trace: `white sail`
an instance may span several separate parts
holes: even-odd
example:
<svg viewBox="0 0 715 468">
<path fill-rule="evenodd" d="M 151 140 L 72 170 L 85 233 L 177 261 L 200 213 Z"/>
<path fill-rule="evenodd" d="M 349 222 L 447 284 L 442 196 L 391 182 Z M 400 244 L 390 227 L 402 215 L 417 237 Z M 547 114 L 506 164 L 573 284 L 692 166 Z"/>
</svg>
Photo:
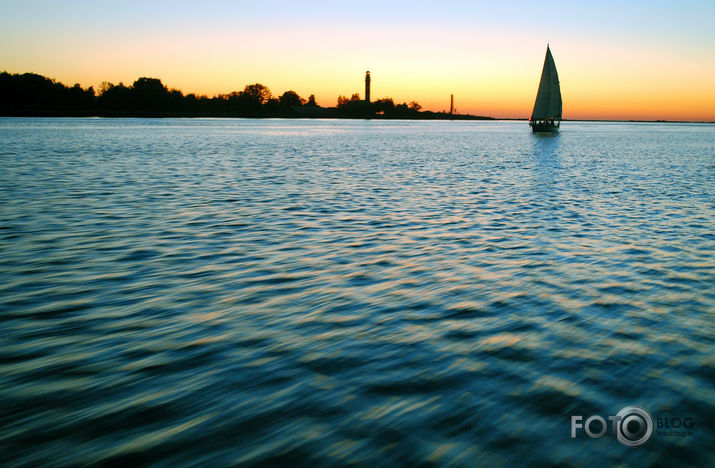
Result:
<svg viewBox="0 0 715 468">
<path fill-rule="evenodd" d="M 536 100 L 531 118 L 532 121 L 548 119 L 561 120 L 562 114 L 562 102 L 558 75 L 552 55 L 548 46 L 547 47 L 546 55 Z"/>
</svg>

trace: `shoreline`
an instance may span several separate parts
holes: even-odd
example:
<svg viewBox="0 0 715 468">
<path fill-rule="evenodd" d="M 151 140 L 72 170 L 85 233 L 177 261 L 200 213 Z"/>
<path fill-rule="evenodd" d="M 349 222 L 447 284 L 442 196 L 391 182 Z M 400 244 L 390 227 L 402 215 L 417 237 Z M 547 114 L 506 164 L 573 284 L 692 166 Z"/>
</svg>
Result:
<svg viewBox="0 0 715 468">
<path fill-rule="evenodd" d="M 379 114 L 366 116 L 341 112 L 335 108 L 324 108 L 320 107 L 300 112 L 265 113 L 252 115 L 248 114 L 227 112 L 223 113 L 179 112 L 85 112 L 66 112 L 44 111 L 22 112 L 0 112 L 0 117 L 32 117 L 37 118 L 48 117 L 73 117 L 78 118 L 82 117 L 115 118 L 218 118 L 287 119 L 347 119 L 372 120 L 500 120 L 489 116 L 479 116 L 467 114 L 456 114 L 452 115 L 440 112 L 425 111 L 415 114 L 387 116 Z"/>
<path fill-rule="evenodd" d="M 327 111 L 322 115 L 288 115 L 284 114 L 266 115 L 245 115 L 226 113 L 222 114 L 212 113 L 134 113 L 130 112 L 122 113 L 99 113 L 81 112 L 73 113 L 39 112 L 17 113 L 0 113 L 0 118 L 104 118 L 111 119 L 134 118 L 156 118 L 160 119 L 179 118 L 205 118 L 228 119 L 232 118 L 253 119 L 282 119 L 315 120 L 327 119 L 344 120 L 409 120 L 422 121 L 427 120 L 450 121 L 504 121 L 529 122 L 529 118 L 505 118 L 464 114 L 451 115 L 436 112 L 426 111 L 426 115 L 410 116 L 389 116 L 379 115 L 367 117 L 344 115 Z M 611 119 L 563 119 L 562 122 L 628 123 L 659 123 L 688 124 L 715 124 L 715 121 L 665 120 Z M 336 108 L 319 108 L 332 111 Z"/>
</svg>

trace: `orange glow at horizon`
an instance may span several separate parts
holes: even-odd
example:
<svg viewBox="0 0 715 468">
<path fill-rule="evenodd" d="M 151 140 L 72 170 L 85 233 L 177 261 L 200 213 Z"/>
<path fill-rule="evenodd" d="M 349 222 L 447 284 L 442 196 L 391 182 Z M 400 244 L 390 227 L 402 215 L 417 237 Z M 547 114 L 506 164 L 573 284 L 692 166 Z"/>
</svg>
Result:
<svg viewBox="0 0 715 468">
<path fill-rule="evenodd" d="M 242 90 L 245 85 L 259 82 L 269 87 L 275 96 L 292 89 L 304 98 L 314 93 L 319 106 L 335 106 L 338 95 L 364 94 L 364 71 L 372 71 L 372 99 L 391 97 L 396 103 L 416 101 L 426 110 L 448 111 L 450 94 L 454 94 L 457 112 L 504 118 L 528 118 L 532 110 L 545 53 L 546 41 L 534 41 L 528 32 L 518 33 L 483 29 L 476 33 L 435 30 L 425 37 L 424 32 L 396 33 L 368 27 L 347 33 L 340 27 L 320 26 L 293 38 L 277 31 L 218 31 L 189 38 L 179 27 L 147 43 L 144 34 L 111 34 L 60 38 L 51 41 L 41 37 L 16 42 L 0 53 L 0 68 L 12 73 L 36 72 L 69 85 L 76 83 L 98 89 L 102 81 L 130 84 L 140 76 L 159 77 L 166 86 L 187 93 L 212 96 Z M 684 120 L 715 121 L 715 61 L 672 48 L 644 48 L 642 44 L 623 45 L 614 41 L 552 40 L 551 46 L 562 86 L 564 119 Z"/>
</svg>

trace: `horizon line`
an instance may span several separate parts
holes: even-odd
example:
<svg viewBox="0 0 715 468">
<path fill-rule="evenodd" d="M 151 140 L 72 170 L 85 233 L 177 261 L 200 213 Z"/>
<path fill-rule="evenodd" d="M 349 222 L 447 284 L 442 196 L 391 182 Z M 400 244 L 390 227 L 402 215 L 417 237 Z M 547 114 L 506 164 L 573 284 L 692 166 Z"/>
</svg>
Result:
<svg viewBox="0 0 715 468">
<path fill-rule="evenodd" d="M 561 121 L 601 122 L 666 123 L 697 123 L 710 124 L 715 123 L 715 119 L 711 120 L 702 120 L 654 119 L 624 118 L 576 118 L 570 119 L 562 117 Z M 123 80 L 115 84 L 107 80 L 100 81 L 100 86 L 105 83 L 114 86 L 124 86 L 128 88 L 133 86 L 137 81 L 143 78 L 154 79 L 158 80 L 169 92 L 174 91 L 178 91 L 185 97 L 193 95 L 197 98 L 215 99 L 224 96 L 229 96 L 234 93 L 240 93 L 243 91 L 235 90 L 228 92 L 220 92 L 212 95 L 189 92 L 176 87 L 170 87 L 160 78 L 143 75 L 136 78 L 133 83 L 126 85 Z M 15 73 L 3 70 L 0 74 L 17 75 L 36 75 L 66 87 L 68 89 L 78 85 L 83 89 L 87 91 L 92 88 L 95 97 L 101 96 L 99 90 L 95 90 L 95 85 L 90 85 L 83 88 L 78 81 L 72 85 L 68 85 L 54 78 L 34 71 Z M 455 115 L 483 117 L 488 117 L 492 120 L 529 120 L 529 117 L 504 117 L 480 115 L 471 113 Z M 426 111 L 428 112 L 449 114 L 448 110 L 444 109 L 436 111 Z M 327 106 L 321 106 L 317 106 L 326 109 L 336 109 L 337 105 Z M 382 99 L 394 99 L 389 96 L 385 96 L 371 102 L 378 101 Z M 251 84 L 244 85 L 244 88 L 253 84 L 260 84 L 263 86 L 259 81 Z M 296 92 L 292 89 L 287 89 L 282 93 L 291 92 Z M 277 98 L 281 95 L 274 95 L 271 91 L 271 97 Z M 92 115 L 88 117 L 105 117 L 107 116 Z M 108 118 L 123 118 L 121 117 L 107 117 Z M 338 94 L 337 98 L 344 95 Z"/>
</svg>

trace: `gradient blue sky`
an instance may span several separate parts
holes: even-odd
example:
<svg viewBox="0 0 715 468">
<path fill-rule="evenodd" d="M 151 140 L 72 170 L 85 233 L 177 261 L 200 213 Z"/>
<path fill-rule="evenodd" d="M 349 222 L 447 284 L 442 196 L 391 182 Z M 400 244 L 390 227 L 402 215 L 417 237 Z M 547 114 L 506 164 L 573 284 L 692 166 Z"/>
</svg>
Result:
<svg viewBox="0 0 715 468">
<path fill-rule="evenodd" d="M 103 81 L 130 83 L 139 76 L 153 76 L 182 91 L 213 95 L 242 89 L 246 83 L 261 82 L 277 94 L 292 88 L 304 96 L 314 93 L 321 105 L 334 105 L 338 94 L 361 93 L 364 70 L 373 71 L 373 97 L 390 96 L 400 101 L 416 100 L 431 110 L 445 109 L 453 92 L 459 111 L 506 117 L 527 117 L 532 107 L 547 41 L 551 44 L 562 84 L 565 118 L 656 118 L 715 121 L 715 1 L 550 2 L 412 1 L 381 2 L 185 1 L 50 2 L 1 0 L 0 5 L 0 68 L 14 73 L 33 71 L 69 84 L 98 85 Z"/>
</svg>

